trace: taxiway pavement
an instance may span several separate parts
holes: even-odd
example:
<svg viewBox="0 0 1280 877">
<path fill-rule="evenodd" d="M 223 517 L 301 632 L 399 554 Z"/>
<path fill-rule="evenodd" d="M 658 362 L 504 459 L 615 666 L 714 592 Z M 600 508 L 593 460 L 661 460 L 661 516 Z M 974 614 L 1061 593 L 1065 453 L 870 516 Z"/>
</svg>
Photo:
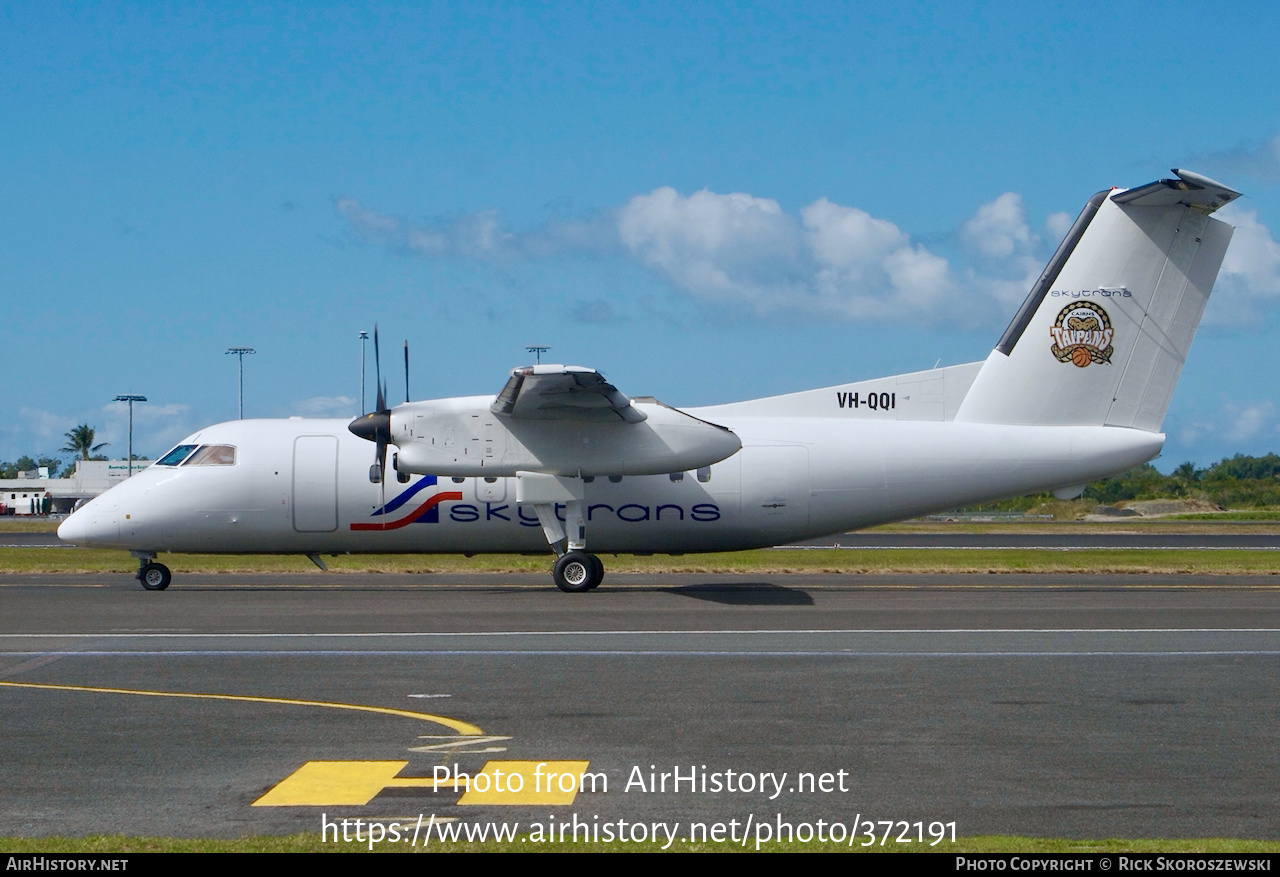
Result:
<svg viewBox="0 0 1280 877">
<path fill-rule="evenodd" d="M 0 581 L 0 771 L 0 834 L 229 836 L 320 831 L 321 818 L 416 819 L 419 813 L 467 823 L 556 821 L 709 824 L 899 822 L 955 822 L 958 833 L 1092 837 L 1276 837 L 1279 771 L 1280 588 L 1270 576 L 612 576 L 593 594 L 562 595 L 539 576 L 317 576 L 184 576 L 166 593 L 143 592 L 129 576 L 9 576 Z M 434 792 L 417 781 L 444 765 L 474 774 L 488 762 L 584 762 L 608 784 L 565 804 L 466 803 L 452 788 Z M 297 779 L 310 764 L 395 766 L 365 804 L 325 800 L 253 806 L 278 787 L 325 795 Z M 672 773 L 739 778 L 736 791 L 651 787 Z M 830 790 L 802 787 L 802 775 L 829 778 Z"/>
</svg>

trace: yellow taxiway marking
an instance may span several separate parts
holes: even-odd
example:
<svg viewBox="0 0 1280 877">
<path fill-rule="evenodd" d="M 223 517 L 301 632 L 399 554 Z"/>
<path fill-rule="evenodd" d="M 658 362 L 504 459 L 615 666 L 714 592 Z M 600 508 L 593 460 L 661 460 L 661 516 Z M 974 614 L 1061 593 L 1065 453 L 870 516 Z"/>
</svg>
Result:
<svg viewBox="0 0 1280 877">
<path fill-rule="evenodd" d="M 471 781 L 468 789 L 458 801 L 458 805 L 570 805 L 575 800 L 589 761 L 496 761 L 490 760 Z"/>
<path fill-rule="evenodd" d="M 438 780 L 433 777 L 400 777 L 396 775 L 410 763 L 406 761 L 314 761 L 306 763 L 254 802 L 252 806 L 363 806 L 387 788 L 418 788 L 441 792 L 465 791 L 457 803 L 461 805 L 568 805 L 574 802 L 589 761 L 495 761 L 491 760 L 475 775 L 460 774 L 456 779 L 452 774 Z"/>
<path fill-rule="evenodd" d="M 0 681 L 0 686 L 37 689 L 90 692 L 160 697 L 218 700 L 300 706 L 307 706 L 356 711 L 395 716 L 439 724 L 465 736 L 477 736 L 485 734 L 482 729 L 472 724 L 452 718 L 431 714 L 383 707 L 320 701 L 237 695 L 154 691 Z"/>
<path fill-rule="evenodd" d="M 315 806 L 366 805 L 386 787 L 411 785 L 402 781 L 396 783 L 395 776 L 408 765 L 408 761 L 347 761 L 343 762 L 313 761 L 305 764 L 254 802 L 252 806 Z M 432 781 L 424 778 L 416 784 L 430 786 Z"/>
</svg>

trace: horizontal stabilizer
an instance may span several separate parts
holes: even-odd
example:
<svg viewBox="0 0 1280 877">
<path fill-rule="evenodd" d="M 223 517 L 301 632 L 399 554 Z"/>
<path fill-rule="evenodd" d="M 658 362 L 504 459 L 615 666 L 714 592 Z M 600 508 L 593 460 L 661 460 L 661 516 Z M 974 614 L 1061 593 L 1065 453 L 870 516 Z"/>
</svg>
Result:
<svg viewBox="0 0 1280 877">
<path fill-rule="evenodd" d="M 1112 200 L 1120 204 L 1157 207 L 1180 205 L 1196 209 L 1206 214 L 1211 213 L 1237 198 L 1241 194 L 1226 186 L 1196 173 L 1175 168 L 1171 171 L 1178 176 L 1178 180 L 1164 179 L 1114 195 Z"/>
</svg>

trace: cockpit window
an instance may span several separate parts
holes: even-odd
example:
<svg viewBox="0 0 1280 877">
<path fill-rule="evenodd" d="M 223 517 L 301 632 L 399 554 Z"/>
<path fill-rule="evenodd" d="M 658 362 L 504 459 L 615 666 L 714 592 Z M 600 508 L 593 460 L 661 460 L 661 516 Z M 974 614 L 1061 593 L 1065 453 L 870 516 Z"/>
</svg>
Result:
<svg viewBox="0 0 1280 877">
<path fill-rule="evenodd" d="M 177 466 L 181 464 L 197 446 L 195 445 L 181 445 L 174 448 L 160 459 L 156 464 L 162 466 Z"/>
<path fill-rule="evenodd" d="M 187 466 L 203 466 L 234 465 L 236 461 L 236 450 L 234 446 L 218 445 L 203 445 L 182 465 Z"/>
</svg>

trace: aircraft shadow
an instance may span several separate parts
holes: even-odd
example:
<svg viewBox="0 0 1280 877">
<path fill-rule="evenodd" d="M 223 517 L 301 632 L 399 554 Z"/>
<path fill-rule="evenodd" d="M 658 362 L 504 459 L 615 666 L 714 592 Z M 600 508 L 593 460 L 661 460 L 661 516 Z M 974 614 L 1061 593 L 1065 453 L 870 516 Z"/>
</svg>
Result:
<svg viewBox="0 0 1280 877">
<path fill-rule="evenodd" d="M 812 606 L 814 601 L 809 592 L 768 583 L 735 583 L 730 585 L 709 583 L 662 589 L 671 593 L 706 601 L 727 605 L 760 606 Z"/>
</svg>

